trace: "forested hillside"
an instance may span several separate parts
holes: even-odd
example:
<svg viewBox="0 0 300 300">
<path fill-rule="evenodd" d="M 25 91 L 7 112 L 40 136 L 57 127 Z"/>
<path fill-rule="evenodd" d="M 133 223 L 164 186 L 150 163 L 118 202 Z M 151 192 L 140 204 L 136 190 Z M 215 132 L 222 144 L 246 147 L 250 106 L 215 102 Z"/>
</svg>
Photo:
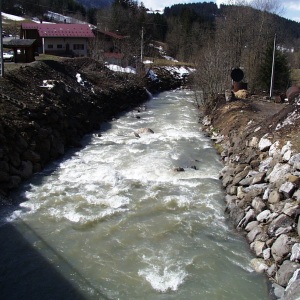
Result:
<svg viewBox="0 0 300 300">
<path fill-rule="evenodd" d="M 77 2 L 83 5 L 87 8 L 102 8 L 110 6 L 112 4 L 113 0 L 78 0 Z"/>
</svg>

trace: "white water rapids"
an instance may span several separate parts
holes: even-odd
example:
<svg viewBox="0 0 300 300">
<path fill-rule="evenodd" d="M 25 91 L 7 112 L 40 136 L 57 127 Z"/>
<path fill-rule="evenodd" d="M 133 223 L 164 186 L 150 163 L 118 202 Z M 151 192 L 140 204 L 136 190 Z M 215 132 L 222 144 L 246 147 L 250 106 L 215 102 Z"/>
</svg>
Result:
<svg viewBox="0 0 300 300">
<path fill-rule="evenodd" d="M 34 270 L 30 272 L 32 284 L 39 281 L 38 270 L 52 268 L 68 284 L 77 290 L 76 297 L 67 293 L 65 287 L 60 287 L 51 276 L 47 276 L 43 285 L 52 287 L 62 299 L 187 299 L 217 300 L 268 299 L 268 292 L 265 278 L 255 273 L 250 266 L 251 254 L 245 241 L 236 233 L 224 214 L 224 195 L 217 175 L 222 166 L 209 140 L 202 134 L 198 122 L 198 112 L 194 104 L 193 92 L 187 91 L 174 91 L 160 94 L 141 106 L 140 110 L 122 114 L 118 119 L 102 124 L 101 135 L 95 134 L 85 137 L 84 148 L 68 155 L 61 161 L 54 163 L 44 172 L 36 176 L 21 189 L 16 197 L 21 203 L 5 220 L 22 235 L 30 247 L 41 259 L 33 260 L 31 254 L 25 257 L 19 248 L 14 246 L 16 266 L 21 256 L 24 267 L 35 265 Z M 140 139 L 133 133 L 140 128 L 151 128 L 154 134 L 140 134 Z M 27 285 L 24 274 L 17 271 L 18 283 L 22 292 L 22 282 Z M 50 288 L 44 288 L 45 299 L 55 299 Z M 40 260 L 47 261 L 47 267 L 38 264 Z M 174 168 L 184 168 L 184 172 L 176 172 Z"/>
</svg>

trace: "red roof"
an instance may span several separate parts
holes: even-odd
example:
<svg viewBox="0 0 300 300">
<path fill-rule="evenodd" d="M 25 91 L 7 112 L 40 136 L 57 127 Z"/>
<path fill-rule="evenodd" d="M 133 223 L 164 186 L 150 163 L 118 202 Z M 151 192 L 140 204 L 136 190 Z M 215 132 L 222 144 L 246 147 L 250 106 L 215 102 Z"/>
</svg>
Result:
<svg viewBox="0 0 300 300">
<path fill-rule="evenodd" d="M 94 35 L 88 24 L 56 24 L 34 23 L 22 23 L 21 28 L 27 30 L 33 29 L 38 30 L 38 32 L 40 37 L 83 37 L 90 38 L 94 37 Z"/>
<path fill-rule="evenodd" d="M 116 53 L 110 52 L 106 52 L 103 54 L 105 58 L 110 58 L 119 59 L 123 59 L 124 55 L 123 53 Z"/>
<path fill-rule="evenodd" d="M 126 37 L 112 32 L 100 30 L 97 31 L 101 33 L 102 33 L 102 34 L 110 36 L 116 39 L 122 39 L 126 38 Z"/>
</svg>

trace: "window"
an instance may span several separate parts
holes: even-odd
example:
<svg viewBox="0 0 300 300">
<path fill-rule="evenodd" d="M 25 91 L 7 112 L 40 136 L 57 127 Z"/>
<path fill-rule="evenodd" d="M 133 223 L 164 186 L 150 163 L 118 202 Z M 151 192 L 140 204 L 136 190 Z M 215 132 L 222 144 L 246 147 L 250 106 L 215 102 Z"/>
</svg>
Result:
<svg viewBox="0 0 300 300">
<path fill-rule="evenodd" d="M 63 48 L 62 44 L 57 44 L 57 49 L 62 49 Z"/>
<path fill-rule="evenodd" d="M 73 50 L 84 50 L 84 44 L 74 44 L 73 46 Z"/>
<path fill-rule="evenodd" d="M 53 49 L 53 44 L 49 44 L 48 47 L 48 49 Z"/>
</svg>

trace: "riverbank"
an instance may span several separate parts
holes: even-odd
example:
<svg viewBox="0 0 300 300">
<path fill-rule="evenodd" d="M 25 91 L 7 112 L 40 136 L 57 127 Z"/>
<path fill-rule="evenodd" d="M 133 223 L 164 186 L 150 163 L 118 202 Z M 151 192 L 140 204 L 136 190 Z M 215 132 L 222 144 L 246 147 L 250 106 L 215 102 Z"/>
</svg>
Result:
<svg viewBox="0 0 300 300">
<path fill-rule="evenodd" d="M 127 109 L 137 106 L 149 98 L 149 92 L 158 92 L 179 87 L 182 83 L 182 79 L 163 69 L 157 69 L 155 78 L 148 76 L 139 76 L 132 74 L 125 74 L 111 71 L 104 65 L 88 58 L 77 58 L 60 61 L 47 60 L 34 62 L 6 72 L 4 77 L 0 79 L 0 196 L 7 196 L 25 180 L 31 177 L 34 173 L 39 172 L 50 162 L 63 155 L 68 148 L 81 146 L 80 141 L 84 135 L 98 129 L 101 122 L 108 120 L 117 114 Z"/>
<path fill-rule="evenodd" d="M 204 118 L 203 123 L 205 130 L 211 137 L 224 163 L 224 167 L 220 173 L 220 178 L 226 191 L 226 210 L 236 229 L 244 235 L 256 257 L 251 263 L 253 268 L 258 272 L 264 272 L 271 281 L 275 298 L 288 300 L 300 298 L 300 226 L 299 222 L 300 206 L 300 155 L 298 130 L 299 126 L 299 107 L 300 97 L 298 96 L 289 103 L 278 104 L 257 98 L 224 103 L 214 110 L 211 115 Z"/>
</svg>

